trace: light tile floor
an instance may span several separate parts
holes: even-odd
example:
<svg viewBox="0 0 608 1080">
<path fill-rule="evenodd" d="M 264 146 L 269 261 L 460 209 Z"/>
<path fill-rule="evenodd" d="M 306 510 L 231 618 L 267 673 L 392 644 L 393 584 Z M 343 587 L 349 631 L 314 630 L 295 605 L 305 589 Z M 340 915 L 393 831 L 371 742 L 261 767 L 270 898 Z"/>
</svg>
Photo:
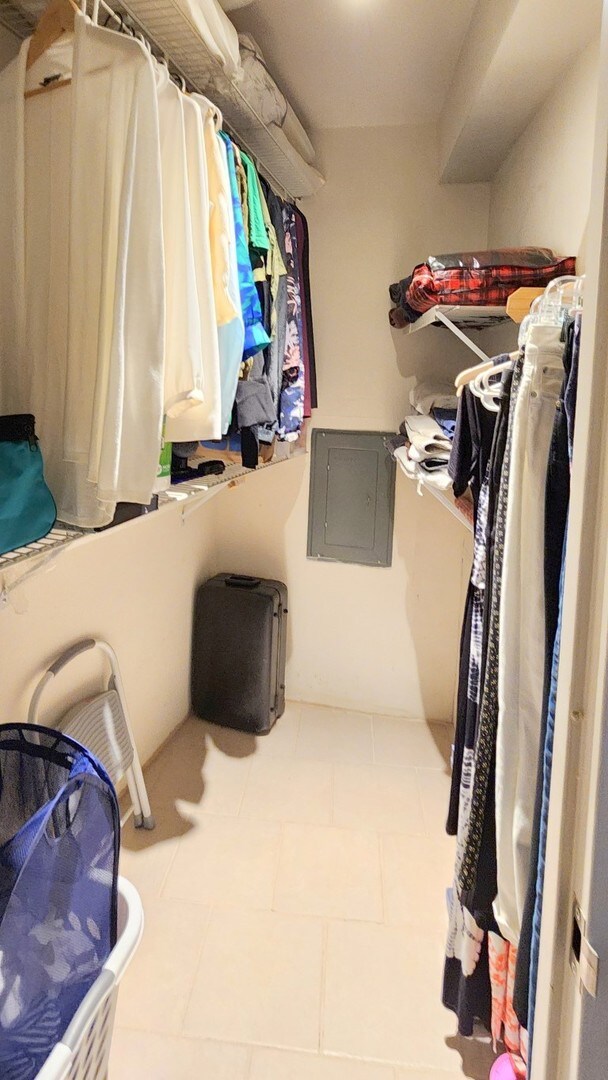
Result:
<svg viewBox="0 0 608 1080">
<path fill-rule="evenodd" d="M 154 833 L 135 832 L 130 822 L 124 830 L 121 870 L 140 890 L 147 916 L 144 940 L 121 986 L 109 1080 L 453 1080 L 458 1077 L 487 1080 L 493 1056 L 487 1038 L 467 1040 L 454 1036 L 455 1021 L 440 1003 L 446 917 L 445 891 L 453 876 L 453 842 L 443 834 L 449 785 L 450 733 L 443 725 L 291 704 L 269 737 L 256 738 L 188 719 L 146 771 L 149 793 L 158 824 Z"/>
</svg>

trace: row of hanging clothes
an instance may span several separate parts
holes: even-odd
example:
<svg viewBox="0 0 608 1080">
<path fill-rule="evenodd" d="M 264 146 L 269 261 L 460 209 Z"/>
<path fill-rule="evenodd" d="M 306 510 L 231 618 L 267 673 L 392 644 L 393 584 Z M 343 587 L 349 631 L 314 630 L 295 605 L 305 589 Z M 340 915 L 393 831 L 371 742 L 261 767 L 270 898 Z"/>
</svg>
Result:
<svg viewBox="0 0 608 1080">
<path fill-rule="evenodd" d="M 296 440 L 317 398 L 308 265 L 308 231 L 305 217 L 294 204 L 279 197 L 259 174 L 255 163 L 222 128 L 222 117 L 211 101 L 175 83 L 167 66 L 102 3 L 115 29 L 97 24 L 98 2 L 92 20 L 69 0 L 52 0 L 33 35 L 0 75 L 0 161 L 3 195 L 0 206 L 0 413 L 34 413 L 47 477 L 61 521 L 91 529 L 111 523 L 118 502 L 149 504 L 157 478 L 162 441 L 220 440 L 228 431 L 239 431 L 244 465 L 257 465 L 259 443 Z"/>
<path fill-rule="evenodd" d="M 446 831 L 458 838 L 454 882 L 449 894 L 450 921 L 444 973 L 443 1002 L 457 1014 L 460 1034 L 471 1035 L 477 1021 L 491 1030 L 495 1046 L 505 1044 L 513 1076 L 525 1077 L 531 1060 L 559 653 L 563 577 L 582 314 L 583 279 L 569 276 L 555 279 L 535 302 L 521 326 L 518 351 L 470 369 L 456 380 L 462 386 L 455 435 L 448 468 L 457 498 L 470 486 L 474 505 L 474 555 L 463 620 L 452 785 Z"/>
</svg>

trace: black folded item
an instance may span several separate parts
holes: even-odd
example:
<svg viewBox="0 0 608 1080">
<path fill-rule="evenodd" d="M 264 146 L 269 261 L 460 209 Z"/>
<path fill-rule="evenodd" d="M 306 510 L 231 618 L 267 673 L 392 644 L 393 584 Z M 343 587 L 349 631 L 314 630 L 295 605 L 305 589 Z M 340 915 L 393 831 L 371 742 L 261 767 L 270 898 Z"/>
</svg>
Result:
<svg viewBox="0 0 608 1080">
<path fill-rule="evenodd" d="M 188 460 L 174 454 L 172 455 L 171 476 L 171 480 L 173 484 L 184 482 L 200 478 L 206 475 L 221 475 L 225 470 L 225 462 L 218 459 L 201 461 L 197 466 L 193 467 L 189 466 Z"/>
<path fill-rule="evenodd" d="M 388 436 L 384 438 L 384 444 L 387 451 L 394 457 L 395 450 L 406 445 L 408 440 L 406 438 L 403 434 L 399 433 L 392 436 Z"/>
<path fill-rule="evenodd" d="M 149 504 L 143 504 L 128 502 L 117 502 L 113 519 L 109 524 L 95 529 L 95 532 L 105 531 L 116 526 L 146 515 L 158 509 L 158 495 L 154 495 Z"/>
<path fill-rule="evenodd" d="M 389 286 L 389 294 L 394 307 L 389 313 L 389 320 L 392 326 L 398 329 L 403 328 L 404 324 L 412 323 L 421 317 L 421 313 L 414 310 L 407 301 L 407 292 L 412 281 L 412 274 L 396 283 Z"/>
<path fill-rule="evenodd" d="M 519 248 L 500 248 L 481 251 L 461 252 L 430 256 L 427 260 L 427 265 L 434 274 L 443 270 L 458 269 L 488 269 L 494 267 L 536 268 L 541 269 L 552 266 L 555 262 L 555 254 L 551 249 L 534 247 L 521 247 Z"/>
<path fill-rule="evenodd" d="M 448 463 L 446 457 L 428 457 L 421 461 L 417 462 L 418 465 L 421 470 L 431 473 L 435 472 L 441 469 L 447 469 L 447 465 Z"/>
</svg>

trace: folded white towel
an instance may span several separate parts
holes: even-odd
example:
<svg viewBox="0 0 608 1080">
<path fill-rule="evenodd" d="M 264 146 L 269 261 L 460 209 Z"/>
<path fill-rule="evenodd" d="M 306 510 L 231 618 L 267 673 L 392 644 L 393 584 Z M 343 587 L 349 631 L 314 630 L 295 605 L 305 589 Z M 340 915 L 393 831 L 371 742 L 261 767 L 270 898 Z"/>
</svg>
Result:
<svg viewBox="0 0 608 1080">
<path fill-rule="evenodd" d="M 409 397 L 411 406 L 420 414 L 429 414 L 433 408 L 456 409 L 458 404 L 453 384 L 445 383 L 422 382 L 416 384 L 410 391 Z"/>
</svg>

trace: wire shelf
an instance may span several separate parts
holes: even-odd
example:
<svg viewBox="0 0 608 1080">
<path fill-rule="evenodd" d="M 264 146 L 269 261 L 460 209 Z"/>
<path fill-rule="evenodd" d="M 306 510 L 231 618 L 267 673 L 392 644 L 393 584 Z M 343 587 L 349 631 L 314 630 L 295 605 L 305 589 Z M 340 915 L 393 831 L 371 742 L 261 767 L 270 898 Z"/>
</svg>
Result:
<svg viewBox="0 0 608 1080">
<path fill-rule="evenodd" d="M 238 481 L 261 472 L 283 462 L 293 460 L 306 454 L 306 450 L 302 447 L 296 447 L 289 453 L 282 456 L 273 458 L 270 462 L 260 464 L 254 469 L 246 468 L 238 463 L 228 465 L 223 473 L 206 475 L 194 480 L 187 481 L 174 485 L 158 494 L 158 503 L 159 509 L 164 506 L 187 502 L 194 498 L 199 498 L 207 492 Z"/>
<path fill-rule="evenodd" d="M 242 91 L 237 80 L 226 73 L 221 63 L 208 49 L 180 4 L 173 0 L 112 0 L 111 4 L 102 3 L 99 20 L 103 25 L 109 10 L 124 17 L 126 23 L 145 37 L 156 55 L 164 57 L 172 71 L 183 79 L 189 88 L 210 95 L 224 116 L 235 138 L 255 159 L 259 169 L 280 194 L 290 200 L 313 195 L 323 184 L 325 179 L 296 153 L 276 125 L 266 123 Z M 46 0 L 0 0 L 0 22 L 21 39 L 29 36 L 46 6 Z M 87 11 L 92 11 L 92 3 L 87 0 Z"/>
<path fill-rule="evenodd" d="M 223 474 L 203 476 L 199 479 L 175 485 L 158 494 L 158 510 L 173 506 L 188 507 L 192 504 L 202 503 L 219 491 L 282 462 L 289 461 L 306 454 L 304 447 L 296 446 L 287 453 L 259 466 L 255 469 L 248 469 L 237 463 L 227 466 Z M 101 531 L 79 528 L 58 521 L 51 531 L 42 539 L 0 555 L 0 575 L 8 570 L 47 555 L 58 552 L 80 538 L 89 537 L 104 536 L 108 530 Z M 148 519 L 147 515 L 123 523 L 119 528 Z"/>
<path fill-rule="evenodd" d="M 45 537 L 4 554 L 0 556 L 0 572 L 38 556 L 58 549 L 88 534 L 87 530 L 81 529 L 58 522 Z"/>
</svg>

